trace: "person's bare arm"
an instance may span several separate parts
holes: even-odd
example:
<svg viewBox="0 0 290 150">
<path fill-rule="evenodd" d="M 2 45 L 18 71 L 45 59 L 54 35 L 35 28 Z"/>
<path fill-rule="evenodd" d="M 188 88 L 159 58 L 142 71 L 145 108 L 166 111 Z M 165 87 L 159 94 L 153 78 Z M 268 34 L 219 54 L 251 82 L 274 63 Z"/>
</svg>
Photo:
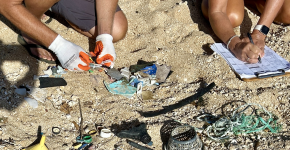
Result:
<svg viewBox="0 0 290 150">
<path fill-rule="evenodd" d="M 226 44 L 228 44 L 230 38 L 234 36 L 235 34 L 233 28 L 229 19 L 226 12 L 228 0 L 209 0 L 209 13 L 208 11 L 209 16 L 209 20 L 212 28 L 216 35 Z M 238 59 L 252 63 L 257 63 L 258 61 L 258 57 L 261 50 L 257 47 L 256 46 L 251 44 L 252 43 L 242 41 L 239 37 L 234 37 L 231 41 L 229 45 L 229 49 L 233 52 Z"/>
<path fill-rule="evenodd" d="M 3 15 L 13 24 L 19 29 L 24 32 L 30 37 L 36 40 L 45 46 L 48 47 L 53 41 L 57 36 L 57 34 L 46 26 L 39 20 L 29 12 L 28 11 L 22 4 L 22 0 L 0 0 L 0 13 Z"/>
<path fill-rule="evenodd" d="M 267 0 L 265 4 L 265 6 L 264 10 L 261 14 L 261 16 L 257 24 L 258 25 L 264 25 L 270 28 L 271 25 L 278 13 L 284 2 L 284 0 Z M 261 49 L 263 49 L 265 45 L 265 41 L 266 35 L 262 34 L 261 32 L 257 30 L 253 30 L 252 37 L 255 44 Z"/>
<path fill-rule="evenodd" d="M 118 1 L 119 0 L 97 0 L 96 3 L 97 18 L 98 26 L 98 35 L 103 34 L 111 34 L 112 36 L 112 30 L 114 17 Z"/>
</svg>

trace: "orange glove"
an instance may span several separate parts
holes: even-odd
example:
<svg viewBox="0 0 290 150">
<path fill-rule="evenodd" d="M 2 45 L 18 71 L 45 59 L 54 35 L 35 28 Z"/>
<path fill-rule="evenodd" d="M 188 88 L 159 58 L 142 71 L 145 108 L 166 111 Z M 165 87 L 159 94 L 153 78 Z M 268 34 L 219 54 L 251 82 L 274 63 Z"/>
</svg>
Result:
<svg viewBox="0 0 290 150">
<path fill-rule="evenodd" d="M 83 70 L 86 71 L 90 69 L 90 65 L 89 64 L 94 62 L 91 60 L 90 60 L 89 56 L 85 53 L 81 51 L 79 54 L 80 58 L 83 62 L 87 64 L 86 66 L 79 64 L 78 67 Z"/>
<path fill-rule="evenodd" d="M 96 62 L 105 66 L 113 68 L 114 62 L 114 61 L 116 57 L 115 49 L 112 41 L 113 39 L 113 37 L 109 34 L 102 34 L 96 37 L 96 46 L 93 53 L 92 51 L 91 54 L 92 56 L 96 56 Z"/>
</svg>

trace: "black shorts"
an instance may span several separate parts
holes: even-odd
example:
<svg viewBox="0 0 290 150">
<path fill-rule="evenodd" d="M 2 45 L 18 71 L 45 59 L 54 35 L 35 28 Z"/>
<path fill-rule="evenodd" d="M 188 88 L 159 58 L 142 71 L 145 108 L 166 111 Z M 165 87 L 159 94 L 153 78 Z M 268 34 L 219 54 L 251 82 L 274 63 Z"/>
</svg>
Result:
<svg viewBox="0 0 290 150">
<path fill-rule="evenodd" d="M 82 30 L 84 31 L 88 31 L 97 25 L 96 8 L 95 0 L 60 0 L 58 3 L 54 4 L 51 8 L 52 12 L 53 12 L 60 15 L 77 26 Z M 118 6 L 117 5 L 116 12 L 121 10 L 122 9 Z"/>
</svg>

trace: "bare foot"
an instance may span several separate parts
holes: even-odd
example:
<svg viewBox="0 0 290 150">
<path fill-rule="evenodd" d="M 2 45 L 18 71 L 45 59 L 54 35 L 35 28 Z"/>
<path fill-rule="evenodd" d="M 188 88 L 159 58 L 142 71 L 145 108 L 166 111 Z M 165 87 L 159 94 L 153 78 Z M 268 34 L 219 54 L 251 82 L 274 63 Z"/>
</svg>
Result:
<svg viewBox="0 0 290 150">
<path fill-rule="evenodd" d="M 50 52 L 44 49 L 40 48 L 30 48 L 30 50 L 32 54 L 32 55 L 37 56 L 40 58 L 52 61 L 55 61 L 57 59 L 56 55 L 52 52 Z M 29 44 L 36 44 L 40 45 L 32 39 L 26 35 L 22 33 L 22 35 L 25 41 Z"/>
</svg>

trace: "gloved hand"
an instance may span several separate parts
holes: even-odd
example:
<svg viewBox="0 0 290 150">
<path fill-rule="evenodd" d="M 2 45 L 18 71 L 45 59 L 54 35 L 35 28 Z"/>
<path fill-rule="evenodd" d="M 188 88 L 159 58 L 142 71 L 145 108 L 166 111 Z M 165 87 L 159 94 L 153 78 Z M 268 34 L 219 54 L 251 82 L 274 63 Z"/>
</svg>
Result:
<svg viewBox="0 0 290 150">
<path fill-rule="evenodd" d="M 92 56 L 96 56 L 96 62 L 105 66 L 113 68 L 114 62 L 115 58 L 116 60 L 116 55 L 114 46 L 112 40 L 113 42 L 113 37 L 109 34 L 101 34 L 96 37 L 96 46 L 93 53 L 92 51 L 91 54 Z"/>
<path fill-rule="evenodd" d="M 59 35 L 58 35 L 48 48 L 54 52 L 58 58 L 58 59 L 63 67 L 70 70 L 80 70 L 86 71 L 90 69 L 89 64 L 91 61 L 89 58 L 88 54 L 79 46 L 66 40 Z"/>
</svg>

